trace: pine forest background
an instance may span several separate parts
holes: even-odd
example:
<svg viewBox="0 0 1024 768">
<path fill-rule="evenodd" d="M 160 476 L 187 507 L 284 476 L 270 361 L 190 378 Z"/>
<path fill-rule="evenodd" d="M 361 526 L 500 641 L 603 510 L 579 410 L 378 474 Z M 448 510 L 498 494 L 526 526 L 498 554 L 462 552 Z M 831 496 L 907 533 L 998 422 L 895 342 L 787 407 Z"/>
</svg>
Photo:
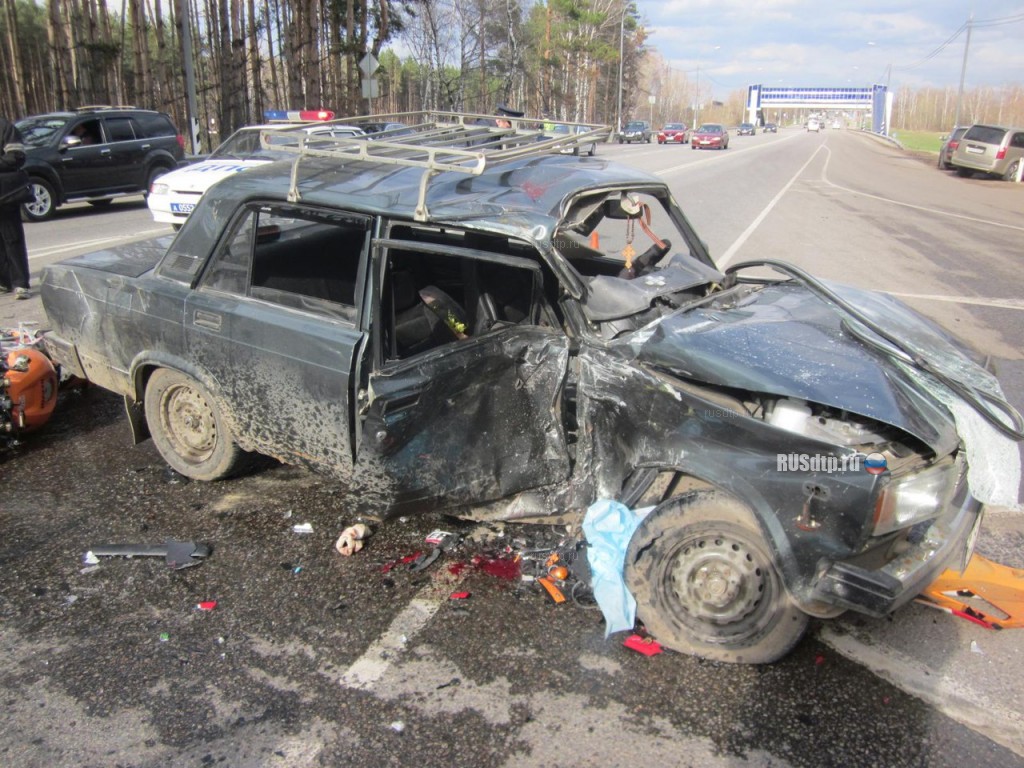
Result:
<svg viewBox="0 0 1024 768">
<path fill-rule="evenodd" d="M 534 115 L 548 114 L 558 119 L 617 124 L 621 55 L 622 119 L 648 119 L 656 126 L 669 121 L 691 122 L 698 104 L 701 119 L 735 124 L 743 119 L 744 87 L 724 95 L 720 86 L 712 102 L 710 78 L 673 69 L 665 61 L 672 54 L 649 48 L 647 28 L 634 0 L 3 0 L 0 28 L 0 114 L 12 118 L 97 104 L 128 104 L 167 112 L 183 132 L 187 124 L 182 32 L 183 19 L 189 19 L 200 141 L 205 152 L 241 125 L 261 123 L 266 109 L 330 109 L 339 116 L 437 109 L 491 113 L 497 103 L 507 103 Z M 943 131 L 951 126 L 956 109 L 956 89 L 896 89 L 892 128 Z M 971 89 L 964 93 L 965 122 L 986 121 L 1015 125 L 1024 124 L 1024 86 L 1013 86 Z M 363 99 L 358 64 L 368 52 L 378 58 L 379 97 Z"/>
</svg>

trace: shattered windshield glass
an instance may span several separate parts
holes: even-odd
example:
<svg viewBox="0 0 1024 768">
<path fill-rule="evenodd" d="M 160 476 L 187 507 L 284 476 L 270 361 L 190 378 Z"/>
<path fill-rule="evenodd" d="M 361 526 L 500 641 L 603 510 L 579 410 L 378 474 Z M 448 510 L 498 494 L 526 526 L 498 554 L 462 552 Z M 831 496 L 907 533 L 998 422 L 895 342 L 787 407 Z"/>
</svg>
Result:
<svg viewBox="0 0 1024 768">
<path fill-rule="evenodd" d="M 614 190 L 582 196 L 571 205 L 552 243 L 580 276 L 587 289 L 583 302 L 584 313 L 590 321 L 602 324 L 601 334 L 610 337 L 625 330 L 635 329 L 666 313 L 703 296 L 722 279 L 723 275 L 695 258 L 672 216 L 670 199 L 666 193 L 637 190 Z"/>
</svg>

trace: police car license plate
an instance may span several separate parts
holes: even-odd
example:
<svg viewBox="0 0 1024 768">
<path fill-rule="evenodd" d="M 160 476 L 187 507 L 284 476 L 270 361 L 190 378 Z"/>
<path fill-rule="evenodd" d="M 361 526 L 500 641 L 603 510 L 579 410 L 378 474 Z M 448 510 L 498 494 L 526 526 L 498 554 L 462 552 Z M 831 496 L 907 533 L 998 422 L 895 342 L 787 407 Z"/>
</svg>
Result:
<svg viewBox="0 0 1024 768">
<path fill-rule="evenodd" d="M 186 214 L 191 213 L 195 206 L 195 203 L 170 203 L 170 209 L 172 213 L 181 213 Z"/>
</svg>

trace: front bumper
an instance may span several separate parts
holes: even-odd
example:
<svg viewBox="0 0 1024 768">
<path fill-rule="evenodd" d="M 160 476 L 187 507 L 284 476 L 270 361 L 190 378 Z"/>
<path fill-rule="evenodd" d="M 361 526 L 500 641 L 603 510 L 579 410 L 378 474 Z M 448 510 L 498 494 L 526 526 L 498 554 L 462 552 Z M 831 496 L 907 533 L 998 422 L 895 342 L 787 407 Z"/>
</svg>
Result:
<svg viewBox="0 0 1024 768">
<path fill-rule="evenodd" d="M 814 585 L 814 599 L 832 605 L 879 617 L 886 615 L 916 597 L 947 568 L 962 570 L 971 557 L 984 510 L 983 505 L 971 495 L 965 479 L 961 481 L 945 515 L 913 527 L 907 548 L 881 568 L 871 569 L 849 562 L 840 561 L 829 563 Z"/>
<path fill-rule="evenodd" d="M 155 221 L 160 223 L 181 224 L 187 219 L 189 214 L 198 201 L 200 194 L 182 195 L 172 193 L 164 195 L 158 195 L 150 194 L 147 199 L 147 203 Z"/>
</svg>

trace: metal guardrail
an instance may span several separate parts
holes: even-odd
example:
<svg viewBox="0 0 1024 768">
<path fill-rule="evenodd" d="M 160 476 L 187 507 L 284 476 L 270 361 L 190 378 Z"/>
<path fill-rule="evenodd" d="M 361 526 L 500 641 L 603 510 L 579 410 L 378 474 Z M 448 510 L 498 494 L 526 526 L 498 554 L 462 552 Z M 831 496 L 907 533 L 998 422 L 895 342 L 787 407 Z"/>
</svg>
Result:
<svg viewBox="0 0 1024 768">
<path fill-rule="evenodd" d="M 402 123 L 403 127 L 366 135 L 338 137 L 307 132 L 311 124 L 261 132 L 261 143 L 265 148 L 297 154 L 292 169 L 288 200 L 296 203 L 300 198 L 298 184 L 302 157 L 324 157 L 346 162 L 362 162 L 423 168 L 424 172 L 420 180 L 417 204 L 414 216 L 417 221 L 426 221 L 429 217 L 425 200 L 430 179 L 439 173 L 450 172 L 479 175 L 495 164 L 572 149 L 607 139 L 612 131 L 608 125 L 524 118 L 510 118 L 474 113 L 422 111 L 350 117 L 316 123 L 317 126 L 345 125 L 360 126 L 372 123 Z M 567 126 L 567 133 L 554 135 L 555 126 Z M 498 127 L 496 119 L 510 122 L 508 127 Z M 282 136 L 289 138 L 282 144 Z"/>
</svg>

